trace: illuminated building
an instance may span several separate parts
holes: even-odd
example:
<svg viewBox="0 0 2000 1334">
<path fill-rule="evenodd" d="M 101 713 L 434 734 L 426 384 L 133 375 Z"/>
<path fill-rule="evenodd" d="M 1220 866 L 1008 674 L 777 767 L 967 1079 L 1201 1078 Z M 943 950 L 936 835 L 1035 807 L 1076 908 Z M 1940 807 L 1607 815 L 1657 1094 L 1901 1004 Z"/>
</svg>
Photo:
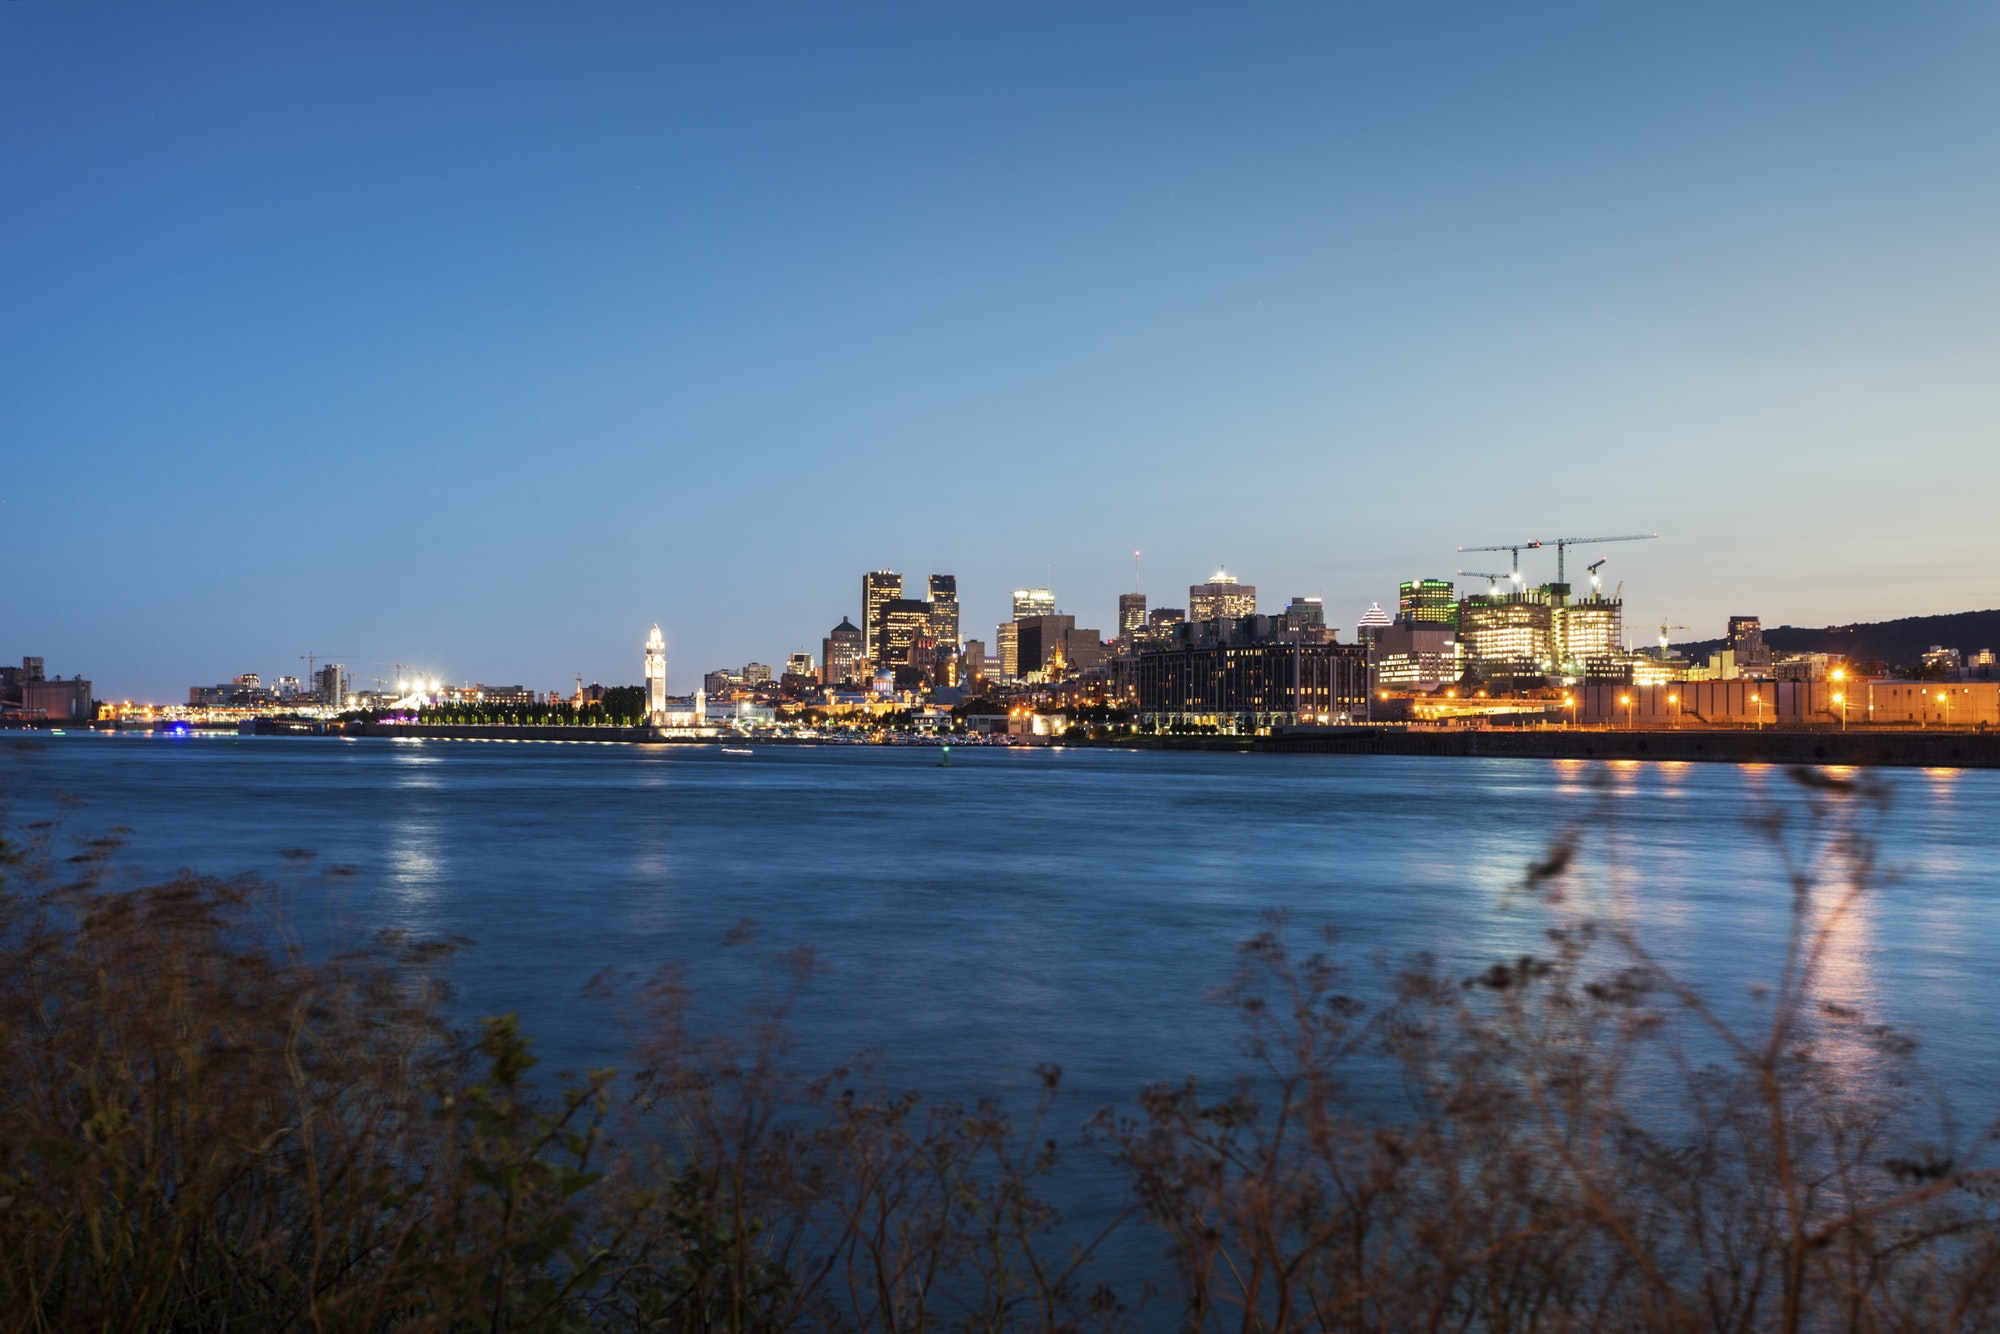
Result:
<svg viewBox="0 0 2000 1334">
<path fill-rule="evenodd" d="M 1539 683 L 1557 669 L 1554 608 L 1536 593 L 1492 593 L 1467 596 L 1460 604 L 1459 639 L 1467 666 L 1486 681 L 1509 684 Z"/>
<path fill-rule="evenodd" d="M 920 646 L 934 645 L 931 635 L 930 604 L 919 600 L 897 598 L 881 604 L 878 637 L 872 662 L 877 669 L 915 667 L 928 671 L 930 665 L 921 654 Z"/>
<path fill-rule="evenodd" d="M 784 676 L 806 679 L 812 678 L 815 673 L 812 654 L 800 652 L 788 655 Z"/>
<path fill-rule="evenodd" d="M 1559 659 L 1568 674 L 1586 675 L 1584 665 L 1593 660 L 1614 657 L 1622 651 L 1622 601 L 1593 595 L 1576 601 L 1564 601 L 1553 606 L 1553 620 Z"/>
<path fill-rule="evenodd" d="M 92 720 L 96 711 L 91 682 L 78 676 L 65 680 L 59 675 L 51 680 L 46 676 L 44 658 L 24 657 L 20 668 L 0 668 L 0 711 L 18 718 L 59 722 L 80 722 Z"/>
<path fill-rule="evenodd" d="M 644 654 L 643 677 L 647 695 L 647 716 L 652 725 L 663 725 L 666 708 L 667 666 L 664 638 L 660 626 L 655 622 L 646 641 Z"/>
<path fill-rule="evenodd" d="M 882 623 L 883 609 L 889 603 L 902 598 L 902 578 L 899 573 L 888 571 L 875 571 L 864 575 L 863 592 L 863 655 L 873 665 L 879 656 L 878 646 L 883 627 Z"/>
<path fill-rule="evenodd" d="M 976 692 L 983 690 L 987 683 L 987 670 L 985 644 L 977 640 L 970 640 L 965 642 L 961 656 L 962 665 L 959 682 L 969 691 Z"/>
<path fill-rule="evenodd" d="M 1392 624 L 1392 618 L 1380 607 L 1379 603 L 1371 603 L 1370 607 L 1363 613 L 1357 624 L 1356 641 L 1363 649 L 1370 649 L 1381 632 Z"/>
<path fill-rule="evenodd" d="M 1771 657 L 1762 635 L 1760 618 L 1755 616 L 1731 616 L 1728 622 L 1725 647 L 1733 651 L 1740 671 L 1749 674 L 1762 674 L 1770 671 Z"/>
<path fill-rule="evenodd" d="M 1454 583 L 1446 579 L 1427 578 L 1399 584 L 1399 619 L 1415 622 L 1427 622 L 1445 624 L 1455 629 L 1460 623 Z"/>
<path fill-rule="evenodd" d="M 753 661 L 745 665 L 740 674 L 743 683 L 750 686 L 769 685 L 773 679 L 773 672 L 770 666 Z"/>
<path fill-rule="evenodd" d="M 1056 604 L 1052 591 L 1048 589 L 1016 589 L 1012 595 L 1012 618 L 1018 620 L 1024 617 L 1056 614 Z"/>
<path fill-rule="evenodd" d="M 1118 636 L 1128 647 L 1136 641 L 1136 636 L 1146 627 L 1147 611 L 1147 599 L 1144 593 L 1129 593 L 1118 596 Z"/>
<path fill-rule="evenodd" d="M 1018 636 L 1018 622 L 1010 620 L 996 627 L 996 642 L 1000 664 L 1000 679 L 1004 684 L 1017 680 L 1019 675 Z"/>
<path fill-rule="evenodd" d="M 1293 724 L 1366 721 L 1370 696 L 1368 659 L 1362 647 L 1306 641 L 1295 632 L 1273 633 L 1270 627 L 1284 623 L 1254 617 L 1235 620 L 1224 634 L 1216 621 L 1189 623 L 1175 630 L 1169 643 L 1145 645 L 1138 656 L 1136 689 L 1142 722 L 1154 731 L 1189 726 L 1241 733 L 1258 733 Z"/>
<path fill-rule="evenodd" d="M 1218 571 L 1208 582 L 1190 586 L 1188 612 L 1190 621 L 1199 622 L 1221 617 L 1245 618 L 1256 614 L 1256 589 L 1254 585 L 1242 584 L 1224 571 Z"/>
<path fill-rule="evenodd" d="M 956 653 L 960 640 L 960 620 L 955 575 L 931 574 L 928 581 L 930 612 L 930 635 L 941 652 Z"/>
<path fill-rule="evenodd" d="M 1177 608 L 1155 608 L 1149 611 L 1146 620 L 1146 637 L 1152 640 L 1163 640 L 1171 636 L 1179 626 L 1186 624 L 1188 619 L 1185 609 Z"/>
<path fill-rule="evenodd" d="M 1418 621 L 1400 618 L 1390 626 L 1379 628 L 1369 649 L 1376 687 L 1393 690 L 1429 692 L 1457 681 L 1462 674 L 1457 633 L 1451 626 L 1434 621 Z"/>
<path fill-rule="evenodd" d="M 829 686 L 851 685 L 863 681 L 867 674 L 867 658 L 863 633 L 846 617 L 822 642 L 822 683 Z"/>
</svg>

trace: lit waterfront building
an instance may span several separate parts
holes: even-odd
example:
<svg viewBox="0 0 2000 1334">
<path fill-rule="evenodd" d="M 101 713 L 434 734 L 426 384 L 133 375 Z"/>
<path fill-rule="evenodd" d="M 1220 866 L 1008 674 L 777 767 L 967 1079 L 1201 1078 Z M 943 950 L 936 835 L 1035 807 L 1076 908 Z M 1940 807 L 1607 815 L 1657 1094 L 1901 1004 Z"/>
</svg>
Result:
<svg viewBox="0 0 2000 1334">
<path fill-rule="evenodd" d="M 1422 621 L 1399 617 L 1392 625 L 1378 628 L 1369 650 L 1377 687 L 1393 690 L 1429 692 L 1457 681 L 1463 672 L 1455 628 L 1435 621 Z"/>
<path fill-rule="evenodd" d="M 1208 582 L 1190 586 L 1188 612 L 1190 621 L 1199 622 L 1221 617 L 1245 618 L 1256 614 L 1256 587 L 1244 584 L 1220 569 Z"/>
<path fill-rule="evenodd" d="M 863 594 L 863 654 L 871 664 L 876 663 L 879 655 L 878 643 L 882 630 L 883 609 L 889 603 L 902 598 L 902 577 L 900 573 L 889 571 L 875 571 L 864 575 Z"/>
<path fill-rule="evenodd" d="M 1056 615 L 1056 604 L 1052 589 L 1016 589 L 1012 595 L 1012 618 L 1018 620 L 1026 617 Z"/>
<path fill-rule="evenodd" d="M 843 686 L 861 682 L 867 677 L 867 658 L 862 631 L 845 618 L 822 642 L 822 683 L 829 686 Z"/>
<path fill-rule="evenodd" d="M 996 626 L 996 643 L 1000 667 L 1000 680 L 1004 683 L 1011 683 L 1019 678 L 1018 622 L 1011 620 Z"/>
<path fill-rule="evenodd" d="M 1415 622 L 1433 622 L 1447 625 L 1455 629 L 1459 622 L 1459 613 L 1453 581 L 1434 577 L 1402 582 L 1399 586 L 1399 618 Z"/>
</svg>

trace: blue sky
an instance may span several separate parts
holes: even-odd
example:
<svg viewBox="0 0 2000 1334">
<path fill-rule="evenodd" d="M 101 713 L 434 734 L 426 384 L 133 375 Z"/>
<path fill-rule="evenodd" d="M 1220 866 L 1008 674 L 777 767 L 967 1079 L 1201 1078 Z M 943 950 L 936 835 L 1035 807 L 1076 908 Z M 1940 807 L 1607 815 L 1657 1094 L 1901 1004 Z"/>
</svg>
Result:
<svg viewBox="0 0 2000 1334">
<path fill-rule="evenodd" d="M 1169 606 L 1220 563 L 1259 587 L 1266 605 L 1314 593 L 1344 625 L 1403 578 L 1483 567 L 1457 546 L 1541 536 L 1660 530 L 1662 541 L 1606 548 L 1637 640 L 1664 618 L 1710 636 L 1732 612 L 1808 625 L 2000 605 L 1992 540 L 2000 448 L 2000 8 L 1971 5 L 1342 6 L 1002 5 L 90 5 L 18 0 L 0 6 L 0 549 L 0 655 L 38 654 L 111 696 L 183 698 L 186 686 L 333 652 L 365 679 L 399 662 L 490 684 L 636 680 L 645 629 L 663 623 L 677 690 L 708 668 L 816 648 L 874 567 L 958 574 L 968 634 L 990 632 L 1014 586 L 1049 583 L 1083 623 L 1109 627 L 1140 547 L 1145 591 Z"/>
</svg>

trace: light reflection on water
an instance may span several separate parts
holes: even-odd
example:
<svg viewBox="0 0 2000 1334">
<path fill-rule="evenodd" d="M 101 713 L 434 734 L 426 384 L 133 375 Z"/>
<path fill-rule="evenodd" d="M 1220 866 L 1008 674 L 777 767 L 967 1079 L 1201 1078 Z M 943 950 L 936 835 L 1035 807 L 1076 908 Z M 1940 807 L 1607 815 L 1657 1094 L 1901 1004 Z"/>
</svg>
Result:
<svg viewBox="0 0 2000 1334">
<path fill-rule="evenodd" d="M 1743 1026 L 1760 1022 L 1748 986 L 1778 965 L 1790 901 L 1779 859 L 1749 818 L 1800 797 L 1781 768 L 1665 763 L 958 750 L 944 769 L 931 751 L 819 747 L 722 757 L 714 749 L 211 738 L 180 742 L 45 737 L 7 751 L 9 786 L 20 801 L 61 791 L 86 799 L 82 822 L 131 827 L 133 856 L 149 867 L 275 872 L 280 849 L 303 846 L 358 868 L 340 912 L 356 931 L 392 926 L 476 942 L 454 971 L 469 1014 L 518 1009 L 544 1052 L 566 1066 L 617 1062 L 618 1031 L 580 989 L 598 971 L 685 963 L 697 984 L 727 1002 L 751 987 L 753 953 L 716 945 L 731 922 L 755 917 L 766 945 L 814 944 L 829 967 L 802 1017 L 810 1050 L 828 1063 L 859 1047 L 884 1048 L 898 1078 L 943 1093 L 1028 1090 L 1036 1061 L 1061 1062 L 1082 1106 L 1127 1099 L 1146 1079 L 1231 1072 L 1240 1063 L 1229 1018 L 1203 1003 L 1266 908 L 1284 908 L 1301 927 L 1338 922 L 1363 990 L 1372 952 L 1397 960 L 1427 950 L 1468 975 L 1494 959 L 1547 950 L 1546 930 L 1574 912 L 1620 913 L 1663 960 Z M 1859 905 L 1829 940 L 1821 997 L 1920 1032 L 1965 1107 L 2000 1105 L 2000 1012 L 1986 1002 L 2000 899 L 1991 833 L 2000 810 L 2000 773 L 1927 771 L 1881 775 L 1896 795 L 1883 852 L 1904 878 Z M 1567 828 L 1585 840 L 1560 908 L 1520 892 L 1522 873 Z"/>
</svg>

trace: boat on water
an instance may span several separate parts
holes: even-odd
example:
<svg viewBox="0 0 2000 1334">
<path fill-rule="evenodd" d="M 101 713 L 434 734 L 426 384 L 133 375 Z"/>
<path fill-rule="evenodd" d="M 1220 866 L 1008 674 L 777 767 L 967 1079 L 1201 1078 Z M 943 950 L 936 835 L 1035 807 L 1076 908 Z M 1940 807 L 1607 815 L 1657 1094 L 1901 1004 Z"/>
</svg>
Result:
<svg viewBox="0 0 2000 1334">
<path fill-rule="evenodd" d="M 721 747 L 721 753 L 728 755 L 742 755 L 746 756 L 754 753 L 752 749 L 748 747 Z"/>
</svg>

